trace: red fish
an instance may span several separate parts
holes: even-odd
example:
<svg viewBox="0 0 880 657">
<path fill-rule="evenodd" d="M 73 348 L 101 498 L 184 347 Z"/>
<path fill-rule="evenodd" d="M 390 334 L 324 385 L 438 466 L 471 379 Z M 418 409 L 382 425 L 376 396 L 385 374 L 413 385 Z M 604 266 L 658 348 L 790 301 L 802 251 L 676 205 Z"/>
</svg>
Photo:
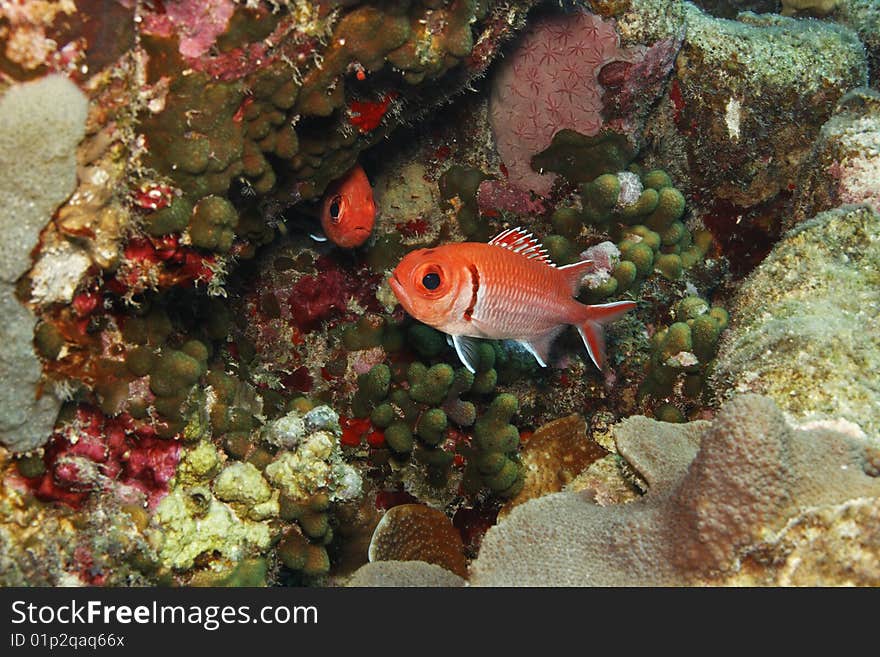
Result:
<svg viewBox="0 0 880 657">
<path fill-rule="evenodd" d="M 583 276 L 592 269 L 592 261 L 583 261 L 560 267 L 554 265 L 539 242 L 519 227 L 501 232 L 488 243 L 459 243 L 415 251 L 406 255 L 395 269 L 389 282 L 396 296 L 407 312 L 420 321 L 448 334 L 462 363 L 473 373 L 477 362 L 476 338 L 517 340 L 533 355 L 542 367 L 546 367 L 552 342 L 567 325 L 574 325 L 580 333 L 591 359 L 601 369 L 606 359 L 602 324 L 615 320 L 637 305 L 630 300 L 598 305 L 584 305 L 573 299 L 580 287 Z"/>
<path fill-rule="evenodd" d="M 352 248 L 362 245 L 371 234 L 375 222 L 376 209 L 371 186 L 361 166 L 356 164 L 341 178 L 333 182 L 327 189 L 322 203 L 321 214 L 321 225 L 326 236 L 337 245 L 344 248 Z"/>
</svg>

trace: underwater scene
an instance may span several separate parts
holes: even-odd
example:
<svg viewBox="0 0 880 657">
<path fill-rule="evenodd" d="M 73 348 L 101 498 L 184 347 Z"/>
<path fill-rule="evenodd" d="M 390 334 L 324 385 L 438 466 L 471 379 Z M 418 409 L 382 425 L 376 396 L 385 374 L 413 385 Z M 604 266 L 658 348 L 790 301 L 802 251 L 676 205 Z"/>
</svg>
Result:
<svg viewBox="0 0 880 657">
<path fill-rule="evenodd" d="M 880 0 L 0 0 L 0 308 L 0 586 L 440 586 L 880 586 Z"/>
</svg>

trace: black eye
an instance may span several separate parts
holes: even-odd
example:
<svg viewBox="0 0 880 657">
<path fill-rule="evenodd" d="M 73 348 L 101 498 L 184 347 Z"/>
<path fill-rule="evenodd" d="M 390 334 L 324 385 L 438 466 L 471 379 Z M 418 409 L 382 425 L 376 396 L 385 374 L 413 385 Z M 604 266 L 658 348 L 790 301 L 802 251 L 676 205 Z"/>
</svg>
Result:
<svg viewBox="0 0 880 657">
<path fill-rule="evenodd" d="M 341 200 L 338 196 L 333 198 L 329 209 L 330 215 L 331 220 L 335 222 L 339 220 L 340 210 L 340 200 Z"/>
<path fill-rule="evenodd" d="M 435 290 L 440 284 L 441 280 L 439 274 L 435 273 L 429 273 L 424 276 L 422 280 L 422 284 L 426 289 L 431 290 Z"/>
</svg>

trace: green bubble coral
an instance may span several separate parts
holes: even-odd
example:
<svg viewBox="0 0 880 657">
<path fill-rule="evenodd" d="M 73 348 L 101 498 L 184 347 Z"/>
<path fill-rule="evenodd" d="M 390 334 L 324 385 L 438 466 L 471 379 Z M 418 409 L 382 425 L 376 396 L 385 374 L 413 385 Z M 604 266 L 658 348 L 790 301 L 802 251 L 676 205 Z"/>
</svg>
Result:
<svg viewBox="0 0 880 657">
<path fill-rule="evenodd" d="M 617 282 L 617 289 L 621 291 L 625 291 L 632 285 L 636 278 L 638 273 L 634 263 L 627 260 L 621 260 L 612 271 L 612 275 Z"/>
<path fill-rule="evenodd" d="M 408 376 L 411 385 L 409 393 L 415 401 L 434 405 L 439 404 L 444 400 L 451 385 L 454 375 L 454 369 L 444 362 L 433 366 L 425 371 L 422 375 L 420 370 L 411 367 Z"/>
<path fill-rule="evenodd" d="M 654 253 L 649 244 L 643 242 L 632 244 L 634 245 L 622 252 L 623 257 L 627 260 L 633 263 L 639 276 L 645 277 L 653 271 L 654 257 Z"/>
<path fill-rule="evenodd" d="M 390 449 L 399 454 L 406 454 L 412 451 L 414 443 L 411 429 L 405 422 L 397 421 L 388 426 L 384 433 L 386 443 Z"/>
<path fill-rule="evenodd" d="M 638 199 L 633 203 L 622 208 L 620 212 L 621 219 L 626 223 L 634 223 L 638 220 L 654 212 L 658 205 L 659 199 L 658 191 L 649 188 L 642 191 Z"/>
<path fill-rule="evenodd" d="M 487 410 L 476 422 L 474 426 L 474 436 L 477 447 L 483 451 L 496 451 L 506 453 L 514 452 L 519 444 L 519 433 L 515 426 L 510 424 L 510 420 L 518 410 L 518 401 L 512 394 L 504 393 L 494 399 Z"/>
<path fill-rule="evenodd" d="M 192 204 L 183 197 L 174 197 L 169 205 L 146 216 L 144 220 L 144 231 L 151 236 L 159 236 L 184 230 L 189 223 L 193 208 Z"/>
<path fill-rule="evenodd" d="M 647 188 L 651 188 L 655 190 L 659 190 L 665 187 L 671 187 L 672 183 L 671 179 L 667 173 L 660 169 L 655 169 L 645 173 L 642 177 L 642 183 Z"/>
<path fill-rule="evenodd" d="M 683 270 L 683 266 L 681 257 L 674 253 L 662 253 L 656 259 L 654 265 L 655 271 L 659 272 L 663 277 L 669 280 L 677 280 L 682 277 Z"/>
<path fill-rule="evenodd" d="M 414 348 L 419 355 L 427 359 L 434 358 L 440 355 L 447 346 L 446 339 L 443 333 L 431 327 L 420 323 L 412 325 L 407 332 L 407 343 Z"/>
<path fill-rule="evenodd" d="M 181 351 L 170 349 L 163 352 L 156 365 L 150 374 L 150 388 L 155 395 L 162 396 L 172 396 L 189 387 L 197 381 L 204 371 L 202 363 Z"/>
<path fill-rule="evenodd" d="M 670 226 L 672 222 L 681 218 L 684 212 L 685 206 L 685 201 L 684 197 L 680 191 L 673 187 L 663 187 L 658 194 L 658 201 L 656 209 L 645 219 L 645 224 L 650 228 L 658 232 L 662 232 Z"/>
<path fill-rule="evenodd" d="M 234 229 L 238 223 L 238 214 L 230 202 L 224 198 L 212 195 L 200 199 L 193 211 L 189 226 L 189 235 L 194 246 L 219 252 L 226 253 L 231 247 L 235 236 Z"/>
<path fill-rule="evenodd" d="M 358 376 L 358 389 L 352 402 L 352 409 L 356 417 L 366 417 L 375 405 L 388 396 L 391 377 L 391 372 L 388 366 L 383 363 L 374 366 L 367 372 Z"/>
<path fill-rule="evenodd" d="M 574 208 L 566 207 L 556 208 L 551 217 L 551 223 L 555 231 L 564 237 L 571 238 L 577 237 L 581 230 L 583 223 L 583 218 L 581 212 Z"/>
<path fill-rule="evenodd" d="M 430 446 L 436 446 L 444 439 L 447 426 L 447 415 L 442 409 L 436 408 L 431 408 L 424 412 L 419 419 L 416 425 L 416 433 L 421 441 Z"/>
</svg>

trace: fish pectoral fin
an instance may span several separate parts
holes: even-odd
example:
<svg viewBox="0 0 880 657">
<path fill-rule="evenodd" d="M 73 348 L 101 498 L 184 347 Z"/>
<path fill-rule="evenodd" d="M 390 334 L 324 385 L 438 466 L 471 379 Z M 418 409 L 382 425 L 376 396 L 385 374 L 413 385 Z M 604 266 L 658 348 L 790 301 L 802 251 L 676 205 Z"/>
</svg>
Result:
<svg viewBox="0 0 880 657">
<path fill-rule="evenodd" d="M 546 367 L 549 360 L 552 343 L 563 327 L 557 327 L 552 330 L 528 340 L 521 340 L 517 342 L 533 355 L 541 367 Z"/>
<path fill-rule="evenodd" d="M 451 336 L 453 345 L 460 360 L 467 369 L 472 373 L 476 373 L 476 367 L 480 361 L 478 349 L 479 343 L 478 339 L 467 336 L 457 335 Z"/>
</svg>

